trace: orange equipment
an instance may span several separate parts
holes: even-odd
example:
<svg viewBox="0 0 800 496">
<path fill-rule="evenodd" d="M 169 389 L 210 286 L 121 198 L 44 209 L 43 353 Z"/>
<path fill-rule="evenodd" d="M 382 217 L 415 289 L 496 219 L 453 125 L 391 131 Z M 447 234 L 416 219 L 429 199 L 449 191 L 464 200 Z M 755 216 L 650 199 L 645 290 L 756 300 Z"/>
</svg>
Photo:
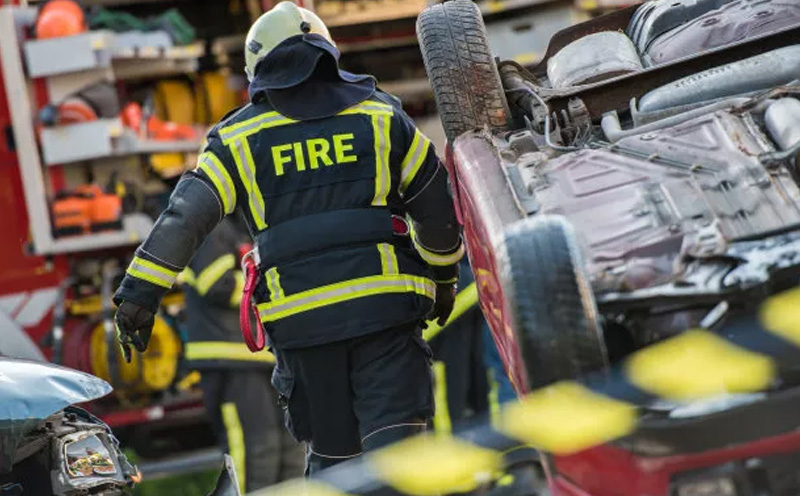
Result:
<svg viewBox="0 0 800 496">
<path fill-rule="evenodd" d="M 44 39 L 75 35 L 87 31 L 83 10 L 74 0 L 51 0 L 40 9 L 36 24 L 36 37 L 39 39 Z"/>
<path fill-rule="evenodd" d="M 87 184 L 79 187 L 72 191 L 59 194 L 53 205 L 54 234 L 58 236 L 84 234 L 89 232 L 116 229 L 121 229 L 122 200 L 119 196 L 104 192 L 101 187 L 95 184 Z"/>
</svg>

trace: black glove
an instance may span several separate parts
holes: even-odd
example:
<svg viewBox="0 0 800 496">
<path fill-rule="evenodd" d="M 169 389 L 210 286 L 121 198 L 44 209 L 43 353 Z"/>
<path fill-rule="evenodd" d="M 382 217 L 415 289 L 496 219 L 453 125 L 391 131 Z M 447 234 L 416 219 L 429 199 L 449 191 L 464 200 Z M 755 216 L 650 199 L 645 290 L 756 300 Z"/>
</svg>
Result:
<svg viewBox="0 0 800 496">
<path fill-rule="evenodd" d="M 140 352 L 144 352 L 147 348 L 154 324 L 154 313 L 134 303 L 123 301 L 120 305 L 115 315 L 115 323 L 119 340 L 124 356 L 126 362 L 130 363 L 131 359 L 131 344 Z"/>
<path fill-rule="evenodd" d="M 436 319 L 438 326 L 445 326 L 454 306 L 456 295 L 456 286 L 453 284 L 437 284 L 436 288 L 435 301 L 432 310 L 427 316 L 428 321 Z"/>
</svg>

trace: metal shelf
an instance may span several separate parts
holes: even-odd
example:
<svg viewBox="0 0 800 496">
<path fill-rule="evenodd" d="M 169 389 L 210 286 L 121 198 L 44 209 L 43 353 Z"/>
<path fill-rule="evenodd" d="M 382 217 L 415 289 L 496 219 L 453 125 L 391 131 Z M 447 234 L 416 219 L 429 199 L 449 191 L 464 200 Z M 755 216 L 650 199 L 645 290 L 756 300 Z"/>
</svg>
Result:
<svg viewBox="0 0 800 496">
<path fill-rule="evenodd" d="M 27 41 L 24 45 L 28 74 L 32 78 L 60 76 L 87 71 L 111 69 L 116 77 L 121 79 L 162 76 L 168 74 L 195 72 L 198 67 L 198 59 L 204 55 L 205 51 L 203 44 L 199 42 L 188 46 L 169 46 L 170 41 L 164 32 L 142 33 L 124 33 L 118 35 L 112 32 L 100 30 L 59 38 Z"/>
<path fill-rule="evenodd" d="M 42 153 L 44 163 L 49 166 L 59 165 L 82 161 L 130 155 L 162 153 L 187 153 L 198 152 L 201 146 L 201 140 L 166 141 L 162 140 L 142 140 L 131 130 L 124 127 L 118 119 L 101 119 L 96 121 L 42 129 L 41 136 Z M 198 128 L 198 136 L 202 135 Z"/>
<path fill-rule="evenodd" d="M 69 253 L 107 249 L 138 244 L 146 238 L 153 226 L 153 221 L 145 214 L 136 213 L 128 215 L 123 217 L 123 228 L 119 231 L 112 231 L 55 238 L 49 246 L 36 250 L 40 254 L 50 254 Z"/>
</svg>

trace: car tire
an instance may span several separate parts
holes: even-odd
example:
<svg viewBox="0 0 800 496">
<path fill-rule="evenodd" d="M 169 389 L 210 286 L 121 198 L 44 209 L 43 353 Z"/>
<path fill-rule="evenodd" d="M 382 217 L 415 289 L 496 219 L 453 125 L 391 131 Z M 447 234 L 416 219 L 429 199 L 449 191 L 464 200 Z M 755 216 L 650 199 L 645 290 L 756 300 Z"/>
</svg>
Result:
<svg viewBox="0 0 800 496">
<path fill-rule="evenodd" d="M 561 216 L 538 216 L 520 220 L 511 226 L 505 236 L 505 260 L 503 264 L 509 304 L 517 338 L 528 374 L 530 389 L 535 389 L 560 380 L 575 378 L 608 367 L 608 359 L 596 303 L 585 270 L 573 227 Z"/>
<path fill-rule="evenodd" d="M 470 0 L 454 0 L 445 3 L 430 6 L 421 13 L 417 21 L 417 33 L 427 73 L 431 82 L 437 106 L 448 141 L 452 143 L 455 138 L 467 131 L 487 126 L 495 130 L 507 130 L 510 114 L 497 67 L 491 53 L 483 20 L 479 8 Z"/>
</svg>

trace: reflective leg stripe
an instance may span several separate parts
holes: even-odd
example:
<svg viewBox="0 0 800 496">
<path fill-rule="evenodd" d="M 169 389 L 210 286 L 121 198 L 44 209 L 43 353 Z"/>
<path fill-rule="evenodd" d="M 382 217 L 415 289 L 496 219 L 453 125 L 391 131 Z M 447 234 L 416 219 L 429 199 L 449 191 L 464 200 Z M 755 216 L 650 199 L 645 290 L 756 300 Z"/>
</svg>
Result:
<svg viewBox="0 0 800 496">
<path fill-rule="evenodd" d="M 371 119 L 374 132 L 374 142 L 376 161 L 375 192 L 372 205 L 377 206 L 387 206 L 387 199 L 391 186 L 390 155 L 391 146 L 390 135 L 391 120 L 390 116 L 373 115 Z"/>
<path fill-rule="evenodd" d="M 220 257 L 215 260 L 204 269 L 196 278 L 196 282 L 195 287 L 199 295 L 204 296 L 219 279 L 224 276 L 226 272 L 232 269 L 236 266 L 236 262 L 235 258 L 231 253 Z"/>
<path fill-rule="evenodd" d="M 307 311 L 342 302 L 364 297 L 381 294 L 414 292 L 432 299 L 435 293 L 435 284 L 427 278 L 400 274 L 392 276 L 384 275 L 360 278 L 329 285 L 291 295 L 275 302 L 270 302 L 258 305 L 261 320 L 265 322 L 274 321 Z"/>
<path fill-rule="evenodd" d="M 235 141 L 244 140 L 249 136 L 261 130 L 286 125 L 297 123 L 298 121 L 291 119 L 273 111 L 274 112 L 268 112 L 252 118 L 220 129 L 220 134 L 223 144 L 228 145 Z"/>
<path fill-rule="evenodd" d="M 126 273 L 134 277 L 167 289 L 171 288 L 177 279 L 178 272 L 167 268 L 145 259 L 135 256 L 128 268 Z"/>
<path fill-rule="evenodd" d="M 230 302 L 231 307 L 237 307 L 240 305 L 242 298 L 242 293 L 244 288 L 245 280 L 244 273 L 238 270 L 234 272 L 235 282 L 235 286 L 231 295 Z"/>
<path fill-rule="evenodd" d="M 276 358 L 269 352 L 265 351 L 254 353 L 249 350 L 244 343 L 219 341 L 203 341 L 201 342 L 190 342 L 186 344 L 185 357 L 188 360 L 227 360 L 259 362 L 274 363 Z"/>
<path fill-rule="evenodd" d="M 270 300 L 275 301 L 284 298 L 285 296 L 284 292 L 280 284 L 280 276 L 278 272 L 277 267 L 272 267 L 265 272 L 265 276 L 268 288 L 270 292 Z"/>
<path fill-rule="evenodd" d="M 398 263 L 395 252 L 394 246 L 388 243 L 380 243 L 378 246 L 381 260 L 382 274 L 387 275 L 395 275 L 399 274 Z"/>
<path fill-rule="evenodd" d="M 457 264 L 465 253 L 465 248 L 463 243 L 460 243 L 459 247 L 454 252 L 446 254 L 438 253 L 430 250 L 421 245 L 415 236 L 412 238 L 416 249 L 419 254 L 429 265 L 436 266 L 445 266 Z"/>
<path fill-rule="evenodd" d="M 264 199 L 256 180 L 256 168 L 247 139 L 245 138 L 233 142 L 230 146 L 231 152 L 236 163 L 240 178 L 248 195 L 248 202 L 251 214 L 257 229 L 262 230 L 267 228 L 267 224 L 265 218 L 265 212 Z"/>
<path fill-rule="evenodd" d="M 226 431 L 227 437 L 229 454 L 233 460 L 236 471 L 241 493 L 245 494 L 246 468 L 246 457 L 244 437 L 236 404 L 232 402 L 227 402 L 221 405 L 221 411 Z"/>
<path fill-rule="evenodd" d="M 473 282 L 457 294 L 453 309 L 450 316 L 444 326 L 440 326 L 434 321 L 429 322 L 427 327 L 423 332 L 423 338 L 427 341 L 432 339 L 444 329 L 451 324 L 467 311 L 471 308 L 478 304 L 479 299 L 476 284 Z"/>
<path fill-rule="evenodd" d="M 401 180 L 399 188 L 399 192 L 402 196 L 410 184 L 416 176 L 427 156 L 430 145 L 430 140 L 418 130 L 415 133 L 412 143 L 402 163 L 401 174 Z"/>
<path fill-rule="evenodd" d="M 432 368 L 434 376 L 435 412 L 433 420 L 434 424 L 434 429 L 437 434 L 448 434 L 452 432 L 452 427 L 447 396 L 446 369 L 445 363 L 441 361 L 435 361 Z"/>
<path fill-rule="evenodd" d="M 232 213 L 236 205 L 236 191 L 235 186 L 229 174 L 223 165 L 213 152 L 204 152 L 198 159 L 198 164 L 197 169 L 205 173 L 215 186 L 218 194 L 222 200 L 223 206 L 226 214 Z"/>
</svg>

